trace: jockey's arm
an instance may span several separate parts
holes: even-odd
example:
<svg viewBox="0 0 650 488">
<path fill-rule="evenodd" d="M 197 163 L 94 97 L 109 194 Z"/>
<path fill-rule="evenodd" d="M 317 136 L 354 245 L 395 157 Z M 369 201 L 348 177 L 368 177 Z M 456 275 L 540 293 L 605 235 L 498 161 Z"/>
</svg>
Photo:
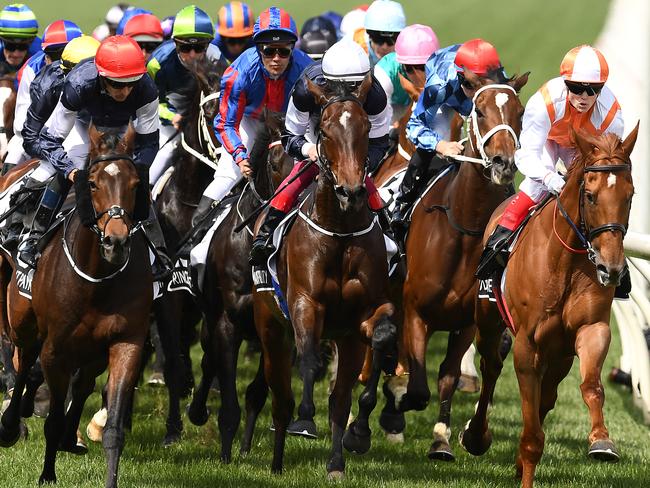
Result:
<svg viewBox="0 0 650 488">
<path fill-rule="evenodd" d="M 393 116 L 393 110 L 391 102 L 394 92 L 394 88 L 393 81 L 390 77 L 382 67 L 380 61 L 380 64 L 376 65 L 374 69 L 374 76 L 380 84 L 384 90 L 386 97 L 389 102 L 388 107 L 388 120 L 391 121 Z"/>
<path fill-rule="evenodd" d="M 247 97 L 241 79 L 243 74 L 233 70 L 232 65 L 226 72 L 222 80 L 219 112 L 214 120 L 214 127 L 216 135 L 219 141 L 225 149 L 232 157 L 235 162 L 239 164 L 240 162 L 248 159 L 247 150 L 242 141 L 239 132 L 239 127 L 247 101 Z"/>
<path fill-rule="evenodd" d="M 520 147 L 515 154 L 515 161 L 519 170 L 525 176 L 537 181 L 542 182 L 556 172 L 554 167 L 551 162 L 542 157 L 544 147 L 551 129 L 551 122 L 542 94 L 538 92 L 529 99 L 526 106 L 522 122 L 522 128 L 520 136 Z"/>
<path fill-rule="evenodd" d="M 285 130 L 282 136 L 286 152 L 292 157 L 297 160 L 301 160 L 314 154 L 315 143 L 308 141 L 306 137 L 310 127 L 310 110 L 314 110 L 316 106 L 310 106 L 309 101 L 314 105 L 312 96 L 309 100 L 301 96 L 297 88 L 290 98 L 285 119 Z M 297 102 L 300 108 L 296 107 Z"/>
<path fill-rule="evenodd" d="M 419 149 L 434 153 L 439 142 L 443 140 L 443 136 L 434 129 L 436 122 L 435 118 L 438 110 L 448 97 L 447 93 L 448 91 L 445 85 L 432 84 L 426 86 L 419 99 L 412 114 L 407 123 L 406 130 L 407 138 Z"/>
<path fill-rule="evenodd" d="M 33 69 L 25 69 L 19 85 L 16 97 L 16 101 L 14 121 L 14 133 L 22 135 L 22 131 L 29 107 L 31 103 L 30 92 L 30 85 L 35 77 Z"/>
<path fill-rule="evenodd" d="M 45 157 L 57 171 L 61 172 L 67 179 L 74 168 L 74 164 L 68 156 L 63 146 L 63 142 L 74 126 L 77 115 L 77 111 L 72 108 L 66 107 L 62 98 L 55 108 L 47 124 L 41 131 L 40 135 L 42 152 Z"/>
<path fill-rule="evenodd" d="M 390 128 L 390 105 L 384 96 L 380 98 L 384 100 L 379 100 L 376 104 L 378 110 L 373 110 L 371 106 L 367 108 L 369 121 L 371 125 L 369 136 L 368 158 L 369 162 L 369 170 L 374 171 L 385 154 L 389 145 L 388 133 Z M 383 103 L 383 109 L 380 109 Z"/>
<path fill-rule="evenodd" d="M 30 93 L 30 97 L 31 103 L 28 107 L 24 122 L 22 127 L 21 134 L 23 138 L 23 148 L 28 155 L 41 159 L 46 159 L 42 146 L 40 135 L 42 129 L 45 123 L 52 113 L 58 102 L 58 96 L 49 96 L 52 92 L 44 93 L 40 88 L 38 82 L 31 84 Z M 50 86 L 50 90 L 55 89 Z"/>
</svg>

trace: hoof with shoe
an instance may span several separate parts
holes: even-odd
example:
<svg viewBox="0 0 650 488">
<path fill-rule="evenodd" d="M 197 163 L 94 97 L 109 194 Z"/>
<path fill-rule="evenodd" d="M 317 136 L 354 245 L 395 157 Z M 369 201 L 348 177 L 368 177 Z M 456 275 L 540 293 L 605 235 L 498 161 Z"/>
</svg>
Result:
<svg viewBox="0 0 650 488">
<path fill-rule="evenodd" d="M 92 442 L 96 442 L 98 443 L 102 441 L 103 429 L 106 423 L 107 417 L 107 410 L 103 408 L 96 412 L 87 426 L 86 432 L 87 436 Z"/>
<path fill-rule="evenodd" d="M 392 444 L 403 444 L 405 441 L 405 437 L 403 432 L 402 432 L 394 434 L 395 433 L 386 433 L 386 441 Z"/>
<path fill-rule="evenodd" d="M 37 390 L 34 400 L 33 410 L 33 414 L 37 417 L 42 418 L 46 418 L 49 412 L 49 406 L 50 398 L 49 389 L 44 382 Z"/>
<path fill-rule="evenodd" d="M 313 420 L 301 420 L 299 419 L 289 424 L 287 431 L 290 435 L 299 436 L 311 439 L 316 439 L 318 436 L 317 428 Z"/>
<path fill-rule="evenodd" d="M 388 434 L 398 434 L 402 433 L 405 429 L 406 425 L 404 414 L 400 412 L 394 413 L 390 412 L 386 412 L 385 408 L 381 413 L 379 420 L 379 423 L 383 430 Z"/>
<path fill-rule="evenodd" d="M 477 376 L 473 376 L 463 373 L 460 377 L 458 383 L 457 390 L 465 393 L 475 393 L 480 391 L 480 387 L 479 380 Z"/>
<path fill-rule="evenodd" d="M 620 456 L 613 442 L 607 438 L 603 440 L 596 440 L 591 445 L 588 452 L 588 456 L 593 459 L 604 462 L 617 462 L 620 460 Z"/>
<path fill-rule="evenodd" d="M 473 431 L 469 429 L 470 422 L 468 421 L 464 430 L 459 433 L 459 442 L 464 449 L 469 453 L 475 456 L 480 456 L 486 453 L 491 446 L 492 440 L 491 432 L 487 430 L 484 432 L 481 438 L 477 438 Z"/>
<path fill-rule="evenodd" d="M 193 407 L 193 403 L 191 403 L 186 407 L 186 412 L 189 419 L 192 424 L 198 426 L 202 426 L 206 424 L 209 418 L 210 414 L 210 409 L 204 406 L 203 409 L 197 407 Z"/>
<path fill-rule="evenodd" d="M 181 433 L 179 432 L 168 433 L 165 436 L 163 440 L 163 447 L 167 448 L 181 441 Z"/>
<path fill-rule="evenodd" d="M 342 439 L 343 447 L 350 452 L 357 454 L 364 454 L 368 452 L 371 446 L 371 436 L 369 431 L 367 435 L 364 435 L 355 428 L 355 424 L 352 424 L 346 431 Z"/>
<path fill-rule="evenodd" d="M 17 443 L 21 436 L 21 430 L 20 425 L 13 429 L 6 428 L 0 421 L 0 447 L 10 447 Z"/>
<path fill-rule="evenodd" d="M 446 439 L 442 438 L 434 440 L 427 455 L 430 460 L 436 460 L 440 461 L 451 462 L 455 461 L 455 457 Z"/>
<path fill-rule="evenodd" d="M 149 378 L 147 382 L 147 385 L 156 387 L 161 386 L 165 386 L 165 382 L 163 373 L 162 372 L 154 371 Z"/>
<path fill-rule="evenodd" d="M 329 471 L 327 477 L 328 481 L 335 482 L 339 482 L 344 480 L 345 478 L 345 472 L 343 471 Z"/>
</svg>

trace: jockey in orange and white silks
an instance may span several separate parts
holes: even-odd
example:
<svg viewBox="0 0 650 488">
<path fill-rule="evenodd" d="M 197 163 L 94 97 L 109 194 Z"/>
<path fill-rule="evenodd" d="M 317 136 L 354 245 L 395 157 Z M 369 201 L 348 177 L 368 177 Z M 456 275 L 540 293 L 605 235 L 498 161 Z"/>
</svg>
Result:
<svg viewBox="0 0 650 488">
<path fill-rule="evenodd" d="M 563 176 L 556 171 L 556 163 L 561 159 L 567 167 L 572 161 L 576 151 L 571 140 L 571 129 L 580 129 L 596 137 L 604 133 L 613 133 L 621 137 L 623 133 L 623 120 L 619 104 L 611 90 L 605 85 L 609 71 L 606 60 L 600 51 L 588 45 L 583 45 L 572 49 L 565 55 L 560 67 L 560 76 L 545 83 L 528 101 L 523 118 L 520 138 L 521 148 L 515 153 L 515 160 L 518 168 L 525 176 L 519 192 L 506 208 L 497 227 L 486 244 L 486 249 L 497 249 L 510 236 L 523 220 L 532 206 L 541 201 L 548 192 L 559 194 L 566 183 Z"/>
</svg>

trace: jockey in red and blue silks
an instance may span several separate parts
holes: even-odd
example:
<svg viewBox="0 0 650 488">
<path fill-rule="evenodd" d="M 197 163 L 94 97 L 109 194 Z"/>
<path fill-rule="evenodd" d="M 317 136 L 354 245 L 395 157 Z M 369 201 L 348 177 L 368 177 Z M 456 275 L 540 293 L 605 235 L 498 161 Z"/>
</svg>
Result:
<svg viewBox="0 0 650 488">
<path fill-rule="evenodd" d="M 29 159 L 29 155 L 23 148 L 22 130 L 26 115 L 32 100 L 30 94 L 30 89 L 32 82 L 45 66 L 60 59 L 63 51 L 69 41 L 82 35 L 81 29 L 74 23 L 68 20 L 57 20 L 46 27 L 43 37 L 42 50 L 30 57 L 18 72 L 16 79 L 18 84 L 14 121 L 14 136 L 9 142 L 7 155 L 5 159 L 5 164 L 15 165 Z"/>
<path fill-rule="evenodd" d="M 244 176 L 249 177 L 252 173 L 248 160 L 248 141 L 253 141 L 259 126 L 259 116 L 264 108 L 279 112 L 286 112 L 290 93 L 303 70 L 313 62 L 309 56 L 293 47 L 298 38 L 295 22 L 287 12 L 277 7 L 270 7 L 261 13 L 255 23 L 253 40 L 257 46 L 244 51 L 226 71 L 221 84 L 220 110 L 214 121 L 216 135 L 226 152 L 219 161 L 213 180 L 204 192 L 193 219 L 193 224 L 200 222 L 210 209 L 224 197 Z"/>
</svg>

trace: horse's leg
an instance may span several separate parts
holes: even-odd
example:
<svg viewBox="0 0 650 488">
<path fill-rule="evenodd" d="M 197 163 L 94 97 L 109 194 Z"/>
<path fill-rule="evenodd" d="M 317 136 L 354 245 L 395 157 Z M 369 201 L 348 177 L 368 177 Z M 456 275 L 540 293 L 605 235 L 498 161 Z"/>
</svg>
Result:
<svg viewBox="0 0 650 488">
<path fill-rule="evenodd" d="M 289 327 L 284 326 L 276 321 L 268 309 L 256 299 L 254 303 L 255 325 L 262 344 L 265 376 L 272 393 L 272 414 L 275 431 L 274 436 L 274 451 L 271 469 L 273 473 L 281 474 L 283 467 L 283 460 L 287 429 L 292 416 L 295 404 L 291 387 L 291 339 L 288 333 Z"/>
<path fill-rule="evenodd" d="M 216 360 L 215 356 L 216 346 L 214 343 L 214 334 L 204 322 L 202 327 L 201 338 L 201 344 L 203 352 L 201 363 L 202 376 L 198 385 L 194 390 L 191 402 L 187 408 L 187 414 L 189 419 L 194 425 L 201 426 L 205 424 L 209 418 L 210 412 L 207 406 L 208 397 L 213 380 L 216 374 Z"/>
<path fill-rule="evenodd" d="M 575 348 L 580 361 L 580 372 L 582 380 L 580 387 L 583 399 L 589 410 L 592 425 L 588 440 L 590 444 L 588 455 L 592 458 L 603 461 L 618 461 L 620 457 L 613 441 L 609 438 L 609 434 L 604 422 L 603 408 L 605 397 L 604 390 L 601 380 L 601 370 L 606 357 L 611 339 L 611 331 L 608 323 L 601 322 L 585 326 L 579 329 L 576 337 Z"/>
<path fill-rule="evenodd" d="M 369 417 L 377 404 L 377 386 L 383 369 L 389 374 L 394 374 L 397 360 L 397 329 L 388 316 L 382 314 L 379 320 L 373 324 L 372 343 L 372 357 L 371 369 L 367 379 L 365 388 L 359 397 L 359 412 L 357 417 L 349 426 L 343 438 L 343 445 L 347 450 L 360 454 L 364 454 L 370 449 L 371 441 L 371 430 L 369 426 Z M 365 369 L 368 357 L 366 349 L 363 368 Z"/>
<path fill-rule="evenodd" d="M 127 410 L 131 402 L 135 386 L 137 382 L 143 343 L 133 343 L 121 342 L 112 344 L 109 349 L 109 369 L 110 373 L 108 381 L 107 398 L 108 415 L 102 438 L 102 442 L 107 460 L 107 470 L 106 487 L 117 487 L 118 469 L 120 456 L 124 445 L 124 422 Z"/>
<path fill-rule="evenodd" d="M 20 436 L 20 413 L 23 393 L 28 376 L 38 356 L 40 349 L 40 343 L 36 343 L 24 348 L 18 348 L 17 352 L 18 356 L 18 365 L 13 394 L 12 393 L 11 399 L 0 420 L 0 447 L 9 447 L 15 444 L 18 440 Z"/>
<path fill-rule="evenodd" d="M 183 425 L 180 413 L 181 375 L 180 338 L 180 323 L 182 319 L 182 302 L 176 297 L 172 297 L 173 293 L 166 293 L 153 303 L 158 328 L 158 332 L 165 359 L 163 370 L 163 374 L 168 393 L 168 413 L 166 421 L 166 432 L 163 441 L 163 446 L 168 446 L 180 440 L 183 429 Z"/>
<path fill-rule="evenodd" d="M 329 402 L 330 410 L 329 415 L 332 437 L 332 447 L 327 465 L 328 479 L 335 480 L 343 478 L 345 469 L 345 461 L 343 455 L 343 439 L 350 411 L 353 388 L 363 364 L 366 346 L 355 337 L 348 337 L 336 341 L 339 354 L 339 368 L 334 390 L 330 396 Z"/>
<path fill-rule="evenodd" d="M 247 454 L 250 450 L 256 421 L 266 401 L 268 394 L 268 386 L 264 374 L 264 358 L 262 352 L 260 354 L 258 370 L 254 379 L 247 388 L 246 393 L 246 414 L 245 429 L 240 450 L 240 454 Z"/>
<path fill-rule="evenodd" d="M 28 374 L 26 382 L 26 387 L 21 401 L 20 414 L 22 418 L 28 418 L 32 416 L 34 412 L 34 402 L 37 390 L 44 381 L 43 373 L 40 366 L 40 362 L 37 360 Z"/>
<path fill-rule="evenodd" d="M 87 426 L 86 430 L 86 434 L 91 441 L 96 442 L 101 442 L 102 440 L 103 430 L 105 426 L 107 415 L 107 384 L 104 384 L 101 391 L 102 402 L 101 407 L 93 416 Z"/>
<path fill-rule="evenodd" d="M 480 365 L 482 380 L 479 399 L 473 416 L 466 424 L 459 437 L 460 444 L 471 454 L 477 456 L 483 455 L 489 448 L 492 442 L 492 437 L 488 424 L 488 415 L 492 404 L 494 391 L 503 366 L 503 357 L 500 353 L 500 346 L 505 327 L 495 307 L 483 303 L 479 300 L 476 309 L 477 322 L 478 326 L 476 338 L 476 347 L 481 356 Z"/>
<path fill-rule="evenodd" d="M 531 344 L 527 335 L 522 331 L 517 335 L 514 345 L 514 363 L 520 390 L 522 405 L 523 429 L 521 434 L 517 460 L 517 475 L 522 477 L 522 488 L 532 488 L 535 470 L 543 454 L 545 435 L 542 428 L 540 416 L 542 371 L 546 366 L 542 361 L 536 347 Z"/>
<path fill-rule="evenodd" d="M 446 355 L 440 366 L 438 376 L 439 410 L 437 422 L 434 426 L 433 431 L 434 440 L 428 453 L 428 458 L 432 460 L 454 461 L 455 459 L 449 443 L 451 432 L 451 411 L 453 395 L 457 387 L 461 372 L 460 366 L 463 356 L 473 341 L 477 327 L 472 326 L 457 331 L 453 331 L 449 333 Z"/>
<path fill-rule="evenodd" d="M 412 305 L 405 305 L 404 326 L 403 334 L 404 334 L 403 344 L 405 349 L 404 353 L 408 361 L 410 375 L 406 392 L 397 403 L 399 410 L 403 412 L 410 410 L 424 410 L 428 404 L 431 394 L 427 383 L 426 370 L 426 348 L 428 340 L 427 333 L 427 324 Z"/>
</svg>

